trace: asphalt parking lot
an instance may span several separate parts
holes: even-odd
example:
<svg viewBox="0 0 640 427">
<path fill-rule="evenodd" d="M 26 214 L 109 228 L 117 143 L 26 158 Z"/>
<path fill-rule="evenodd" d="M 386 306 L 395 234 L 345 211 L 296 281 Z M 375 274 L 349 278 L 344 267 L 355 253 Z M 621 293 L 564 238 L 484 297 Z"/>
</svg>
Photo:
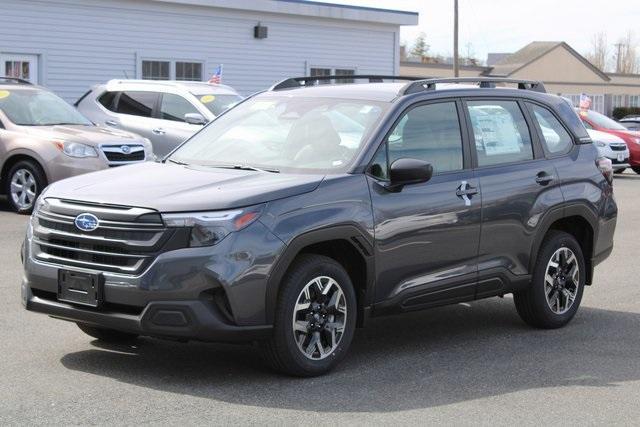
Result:
<svg viewBox="0 0 640 427">
<path fill-rule="evenodd" d="M 185 344 L 142 338 L 133 345 L 105 346 L 87 337 L 73 324 L 24 311 L 19 301 L 21 270 L 19 248 L 27 218 L 10 213 L 5 200 L 0 202 L 0 424 L 221 424 L 334 424 L 341 421 L 356 424 L 440 423 L 445 424 L 554 424 L 558 425 L 635 424 L 640 418 L 640 292 L 637 259 L 640 237 L 640 176 L 628 172 L 614 180 L 620 210 L 615 249 L 611 257 L 597 268 L 594 287 L 587 288 L 580 312 L 567 328 L 551 331 L 532 330 L 519 320 L 509 296 L 400 316 L 374 319 L 367 329 L 358 331 L 349 357 L 330 375 L 313 379 L 291 379 L 266 370 L 257 351 L 249 346 L 191 343 Z"/>
</svg>

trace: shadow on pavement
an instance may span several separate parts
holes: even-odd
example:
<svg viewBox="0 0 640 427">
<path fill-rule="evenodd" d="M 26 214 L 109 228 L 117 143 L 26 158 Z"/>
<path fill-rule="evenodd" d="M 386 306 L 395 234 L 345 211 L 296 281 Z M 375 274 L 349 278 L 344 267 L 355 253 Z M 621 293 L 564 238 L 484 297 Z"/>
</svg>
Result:
<svg viewBox="0 0 640 427">
<path fill-rule="evenodd" d="M 247 346 L 196 343 L 182 344 L 152 339 L 139 339 L 134 346 L 103 346 L 94 341 L 95 349 L 67 354 L 60 361 L 66 368 L 107 377 L 142 387 L 245 405 L 324 412 L 341 411 L 387 412 L 431 407 L 526 390 L 560 386 L 615 387 L 618 382 L 640 380 L 640 314 L 582 307 L 573 322 L 563 329 L 546 331 L 531 329 L 520 321 L 510 300 L 495 300 L 478 301 L 469 307 L 459 305 L 399 316 L 373 319 L 366 329 L 358 330 L 348 358 L 333 372 L 321 378 L 300 379 L 281 376 L 268 370 L 261 361 L 258 349 Z"/>
</svg>

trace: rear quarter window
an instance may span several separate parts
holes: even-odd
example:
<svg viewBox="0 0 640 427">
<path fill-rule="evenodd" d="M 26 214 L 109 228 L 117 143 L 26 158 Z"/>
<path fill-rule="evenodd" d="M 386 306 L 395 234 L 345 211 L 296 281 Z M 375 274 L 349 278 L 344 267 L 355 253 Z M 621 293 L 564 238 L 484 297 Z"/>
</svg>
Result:
<svg viewBox="0 0 640 427">
<path fill-rule="evenodd" d="M 565 102 L 561 102 L 558 106 L 558 111 L 562 120 L 564 123 L 574 135 L 581 139 L 584 138 L 589 139 L 589 135 L 582 121 L 572 106 Z"/>
</svg>

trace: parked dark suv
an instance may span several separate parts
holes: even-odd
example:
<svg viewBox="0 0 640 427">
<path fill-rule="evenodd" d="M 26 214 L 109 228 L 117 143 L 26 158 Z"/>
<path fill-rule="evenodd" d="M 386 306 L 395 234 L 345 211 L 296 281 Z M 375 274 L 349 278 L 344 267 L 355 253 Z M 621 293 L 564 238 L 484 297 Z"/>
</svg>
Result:
<svg viewBox="0 0 640 427">
<path fill-rule="evenodd" d="M 312 85 L 340 77 L 292 78 L 244 101 L 217 118 L 160 163 L 149 163 L 85 175 L 52 184 L 39 199 L 29 225 L 23 252 L 25 272 L 21 295 L 27 309 L 77 323 L 85 333 L 102 340 L 126 340 L 140 335 L 185 340 L 261 342 L 271 365 L 284 372 L 305 377 L 325 373 L 345 356 L 357 326 L 365 325 L 367 318 L 513 293 L 517 311 L 525 322 L 538 328 L 558 328 L 569 322 L 578 309 L 585 285 L 592 284 L 594 267 L 611 253 L 617 212 L 611 185 L 611 163 L 599 156 L 578 116 L 562 98 L 546 94 L 538 82 L 487 79 L 427 80 L 388 83 Z M 518 88 L 495 87 L 514 83 Z"/>
</svg>

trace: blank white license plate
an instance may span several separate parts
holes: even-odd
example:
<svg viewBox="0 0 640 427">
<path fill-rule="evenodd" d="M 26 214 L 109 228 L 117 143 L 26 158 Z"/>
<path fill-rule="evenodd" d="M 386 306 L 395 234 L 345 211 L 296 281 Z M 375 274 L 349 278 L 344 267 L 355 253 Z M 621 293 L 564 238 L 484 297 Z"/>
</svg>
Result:
<svg viewBox="0 0 640 427">
<path fill-rule="evenodd" d="M 617 160 L 621 162 L 624 161 L 624 154 L 618 154 L 617 156 Z"/>
</svg>

